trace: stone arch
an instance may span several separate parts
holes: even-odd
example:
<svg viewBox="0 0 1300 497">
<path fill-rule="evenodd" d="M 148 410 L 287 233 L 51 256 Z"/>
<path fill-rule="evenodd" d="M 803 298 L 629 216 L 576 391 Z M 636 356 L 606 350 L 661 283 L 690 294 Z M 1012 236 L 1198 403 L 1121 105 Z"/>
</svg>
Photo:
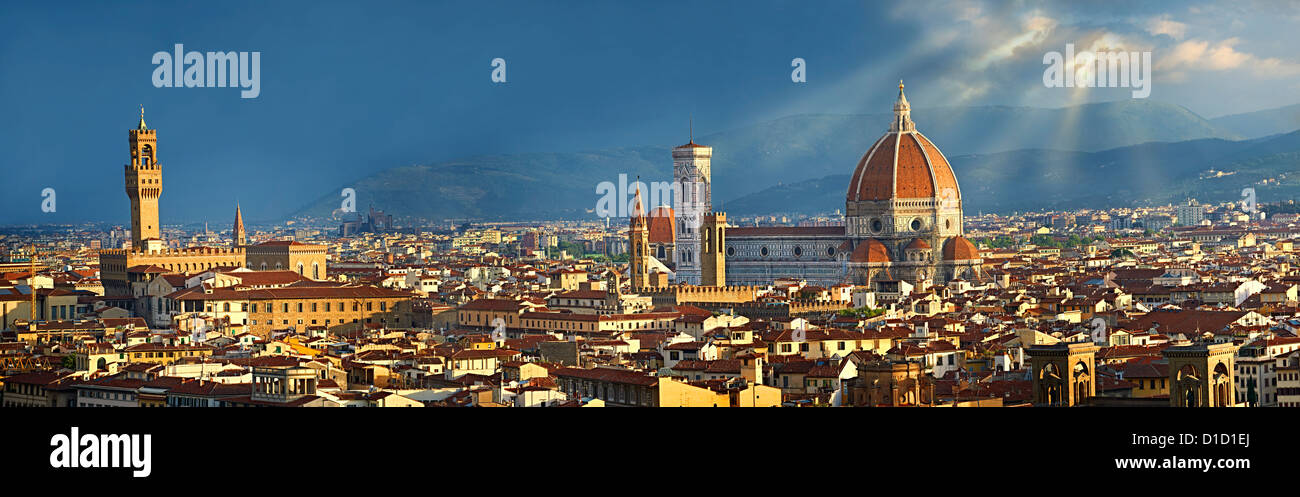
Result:
<svg viewBox="0 0 1300 497">
<path fill-rule="evenodd" d="M 1063 381 L 1061 374 L 1055 363 L 1047 363 L 1040 371 L 1038 378 L 1039 387 L 1038 389 L 1046 405 L 1051 406 L 1063 405 L 1062 393 L 1063 389 L 1062 387 Z"/>
<path fill-rule="evenodd" d="M 1200 405 L 1200 392 L 1202 384 L 1201 375 L 1195 366 L 1191 364 L 1185 364 L 1175 372 L 1176 379 L 1175 383 L 1176 391 L 1171 393 L 1171 396 L 1177 400 L 1182 407 L 1195 407 Z"/>
<path fill-rule="evenodd" d="M 1072 375 L 1071 380 L 1074 384 L 1074 396 L 1073 403 L 1078 404 L 1083 403 L 1086 399 L 1089 392 L 1092 391 L 1092 377 L 1091 365 L 1087 364 L 1082 360 L 1076 360 L 1072 369 Z"/>
<path fill-rule="evenodd" d="M 1232 375 L 1227 366 L 1222 362 L 1218 362 L 1211 373 L 1212 384 L 1214 391 L 1214 407 L 1230 407 L 1232 404 Z"/>
</svg>

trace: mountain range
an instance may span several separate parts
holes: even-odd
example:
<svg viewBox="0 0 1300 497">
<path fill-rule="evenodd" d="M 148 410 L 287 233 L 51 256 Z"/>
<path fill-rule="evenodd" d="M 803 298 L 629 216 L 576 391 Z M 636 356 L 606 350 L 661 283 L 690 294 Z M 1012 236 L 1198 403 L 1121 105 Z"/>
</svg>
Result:
<svg viewBox="0 0 1300 497">
<path fill-rule="evenodd" d="M 1180 106 L 1145 100 L 1129 100 L 1053 109 L 995 106 L 916 109 L 912 114 L 918 128 L 940 147 L 958 175 L 967 211 L 1005 211 L 1068 207 L 1096 207 L 1166 203 L 1193 196 L 1205 201 L 1235 199 L 1243 186 L 1256 185 L 1261 203 L 1300 190 L 1288 173 L 1300 163 L 1300 138 L 1289 112 L 1300 110 L 1295 106 L 1207 120 Z M 516 220 L 595 218 L 596 188 L 601 181 L 619 182 L 619 173 L 646 181 L 669 181 L 672 169 L 670 144 L 564 153 L 534 153 L 470 157 L 454 161 L 394 167 L 340 186 L 294 213 L 292 218 L 339 218 L 340 188 L 355 188 L 359 211 L 370 205 L 394 215 L 438 219 Z M 714 207 L 734 215 L 825 212 L 843 208 L 844 185 L 860 157 L 886 129 L 892 114 L 797 115 L 698 137 L 695 141 L 714 147 L 712 170 Z"/>
</svg>

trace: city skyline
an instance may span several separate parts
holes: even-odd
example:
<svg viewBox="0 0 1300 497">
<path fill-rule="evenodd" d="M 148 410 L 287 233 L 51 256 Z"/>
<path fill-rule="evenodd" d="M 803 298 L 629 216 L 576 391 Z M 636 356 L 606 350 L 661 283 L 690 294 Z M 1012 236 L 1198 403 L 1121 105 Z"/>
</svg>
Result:
<svg viewBox="0 0 1300 497">
<path fill-rule="evenodd" d="M 0 477 L 84 491 L 105 488 L 184 489 L 234 473 L 257 489 L 331 492 L 351 485 L 506 493 L 550 487 L 614 494 L 645 479 L 614 458 L 647 455 L 666 495 L 675 475 L 714 477 L 732 491 L 781 479 L 831 490 L 902 480 L 921 492 L 987 486 L 1014 491 L 1137 480 L 1150 486 L 1286 478 L 1296 439 L 1285 409 L 1300 409 L 1300 46 L 1300 0 L 1161 0 L 667 1 L 642 4 L 591 0 L 117 2 L 0 2 L 0 128 L 0 411 L 8 421 Z M 700 407 L 725 435 L 687 446 L 742 454 L 733 461 L 678 458 L 680 431 L 661 412 Z M 829 446 L 862 454 L 863 477 L 786 459 L 791 447 L 812 455 Z M 293 415 L 285 424 L 249 408 L 359 408 Z"/>
</svg>

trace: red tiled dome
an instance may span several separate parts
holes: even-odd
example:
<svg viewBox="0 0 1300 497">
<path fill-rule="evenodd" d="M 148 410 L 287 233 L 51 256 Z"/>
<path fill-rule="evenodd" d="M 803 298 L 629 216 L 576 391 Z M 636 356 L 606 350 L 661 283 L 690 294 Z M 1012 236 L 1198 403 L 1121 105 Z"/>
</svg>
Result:
<svg viewBox="0 0 1300 497">
<path fill-rule="evenodd" d="M 954 260 L 971 260 L 980 258 L 979 252 L 972 242 L 959 235 L 948 240 L 943 247 L 943 259 L 951 261 Z"/>
<path fill-rule="evenodd" d="M 960 192 L 950 165 L 939 151 L 926 137 L 917 132 L 891 133 L 880 138 L 859 162 L 850 182 L 847 197 L 848 201 L 875 200 L 887 200 L 891 198 L 929 198 L 940 196 L 946 188 L 951 188 L 959 196 Z"/>
<path fill-rule="evenodd" d="M 920 238 L 916 238 L 905 247 L 905 250 L 924 249 L 930 249 L 931 247 L 927 242 Z"/>
<path fill-rule="evenodd" d="M 883 263 L 892 262 L 887 249 L 883 243 L 874 239 L 866 239 L 856 247 L 851 255 L 850 260 L 852 262 Z"/>
<path fill-rule="evenodd" d="M 847 191 L 847 201 L 869 201 L 888 200 L 892 198 L 913 199 L 943 197 L 946 189 L 952 188 L 956 200 L 960 199 L 960 191 L 950 165 L 936 146 L 916 130 L 910 119 L 910 106 L 907 102 L 900 85 L 899 99 L 895 106 L 895 124 L 866 152 L 857 165 Z"/>
<path fill-rule="evenodd" d="M 665 206 L 658 206 L 650 212 L 648 220 L 649 238 L 650 243 L 675 243 L 675 214 L 672 208 Z"/>
</svg>

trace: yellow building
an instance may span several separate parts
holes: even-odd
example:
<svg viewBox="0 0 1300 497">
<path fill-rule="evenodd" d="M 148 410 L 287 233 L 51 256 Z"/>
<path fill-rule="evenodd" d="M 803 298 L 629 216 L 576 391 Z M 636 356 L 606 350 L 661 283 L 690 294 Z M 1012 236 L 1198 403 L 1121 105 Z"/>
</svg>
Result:
<svg viewBox="0 0 1300 497">
<path fill-rule="evenodd" d="M 324 279 L 326 275 L 327 247 L 321 245 L 309 244 L 293 241 L 270 241 L 246 247 L 246 263 L 242 266 L 257 270 L 291 270 L 302 276 L 317 280 Z"/>
<path fill-rule="evenodd" d="M 206 293 L 199 287 L 178 291 L 166 297 L 167 304 L 174 311 L 184 313 L 205 313 L 227 318 L 234 325 L 245 325 L 249 333 L 266 338 L 275 330 L 291 329 L 301 331 L 313 326 L 322 326 L 332 333 L 338 333 L 357 330 L 368 324 L 376 324 L 391 328 L 411 327 L 410 294 L 395 290 L 368 286 L 291 286 L 252 290 L 229 288 L 218 288 Z"/>
<path fill-rule="evenodd" d="M 1125 367 L 1123 373 L 1123 379 L 1133 384 L 1132 397 L 1141 398 L 1146 398 L 1169 395 L 1169 378 L 1168 367 L 1167 363 L 1142 363 L 1140 364 L 1130 364 Z"/>
<path fill-rule="evenodd" d="M 685 383 L 668 377 L 660 377 L 658 386 L 659 394 L 659 407 L 779 407 L 782 401 L 782 390 L 771 386 L 750 384 L 744 388 L 720 388 L 716 390 L 700 384 Z"/>
<path fill-rule="evenodd" d="M 135 363 L 143 363 L 169 365 L 183 358 L 201 358 L 211 356 L 213 351 L 213 347 L 201 345 L 169 345 L 150 343 L 144 343 L 124 348 L 128 362 Z"/>
</svg>

